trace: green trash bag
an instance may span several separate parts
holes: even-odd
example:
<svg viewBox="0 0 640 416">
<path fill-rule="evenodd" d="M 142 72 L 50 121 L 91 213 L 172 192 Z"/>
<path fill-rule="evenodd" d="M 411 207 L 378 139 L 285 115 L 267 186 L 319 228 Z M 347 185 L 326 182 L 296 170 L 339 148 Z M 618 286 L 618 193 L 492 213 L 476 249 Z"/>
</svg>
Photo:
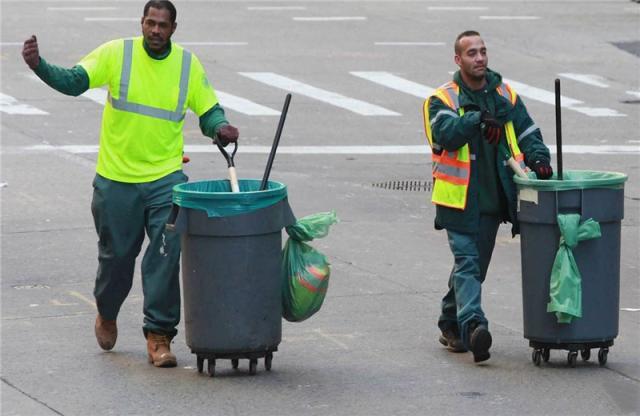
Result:
<svg viewBox="0 0 640 416">
<path fill-rule="evenodd" d="M 572 250 L 581 241 L 601 237 L 600 224 L 591 218 L 580 224 L 580 214 L 558 214 L 557 220 L 560 231 L 560 244 L 552 268 L 550 283 L 550 301 L 547 305 L 547 312 L 556 312 L 557 323 L 571 323 L 573 319 L 582 317 L 582 280 Z"/>
<path fill-rule="evenodd" d="M 282 264 L 283 284 L 282 295 L 283 317 L 289 322 L 299 322 L 309 318 L 319 310 L 325 298 L 329 282 L 330 270 L 330 263 L 324 255 L 304 242 L 324 237 L 328 234 L 329 227 L 339 221 L 334 211 L 329 212 L 313 214 L 298 220 L 294 225 L 285 227 L 289 237 L 283 250 Z"/>
</svg>

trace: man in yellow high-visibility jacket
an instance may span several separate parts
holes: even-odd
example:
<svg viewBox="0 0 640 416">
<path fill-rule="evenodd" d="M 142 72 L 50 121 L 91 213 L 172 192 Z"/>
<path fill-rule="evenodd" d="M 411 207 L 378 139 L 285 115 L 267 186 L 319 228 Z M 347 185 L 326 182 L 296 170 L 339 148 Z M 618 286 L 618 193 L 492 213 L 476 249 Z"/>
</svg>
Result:
<svg viewBox="0 0 640 416">
<path fill-rule="evenodd" d="M 108 98 L 103 114 L 99 149 L 91 208 L 98 237 L 99 263 L 94 291 L 98 312 L 95 325 L 95 335 L 101 348 L 108 351 L 114 347 L 117 336 L 116 317 L 131 288 L 135 263 L 146 233 L 150 241 L 141 264 L 144 299 L 144 320 L 143 331 L 146 338 L 149 362 L 158 367 L 173 367 L 177 364 L 175 355 L 170 351 L 170 342 L 175 335 L 180 316 L 179 260 L 180 254 L 179 235 L 164 232 L 171 205 L 172 187 L 188 180 L 182 170 L 183 156 L 183 125 L 186 112 L 189 108 L 198 116 L 202 133 L 212 138 L 216 137 L 225 145 L 238 139 L 238 130 L 229 124 L 200 62 L 196 56 L 170 40 L 176 28 L 176 9 L 170 1 L 152 0 L 145 4 L 141 21 L 142 36 L 130 39 L 119 39 L 102 44 L 70 70 L 49 64 L 40 56 L 35 35 L 24 42 L 23 55 L 25 62 L 48 85 L 65 94 L 76 96 L 91 88 L 107 86 Z"/>
<path fill-rule="evenodd" d="M 492 342 L 487 320 L 481 307 L 481 285 L 485 278 L 495 243 L 499 223 L 511 221 L 514 235 L 518 232 L 516 213 L 516 192 L 512 171 L 506 162 L 511 156 L 523 167 L 528 166 L 534 170 L 539 179 L 548 179 L 552 174 L 548 148 L 543 144 L 540 130 L 531 119 L 521 99 L 497 72 L 488 69 L 487 49 L 478 32 L 467 31 L 460 34 L 455 41 L 455 62 L 459 67 L 452 80 L 438 89 L 426 100 L 423 108 L 426 134 L 432 149 L 434 186 L 432 200 L 436 206 L 435 228 L 447 230 L 448 240 L 454 259 L 454 266 L 449 278 L 448 291 L 442 301 L 442 310 L 438 324 L 442 332 L 440 342 L 453 352 L 473 351 L 474 361 L 481 362 L 490 358 L 489 348 Z"/>
</svg>

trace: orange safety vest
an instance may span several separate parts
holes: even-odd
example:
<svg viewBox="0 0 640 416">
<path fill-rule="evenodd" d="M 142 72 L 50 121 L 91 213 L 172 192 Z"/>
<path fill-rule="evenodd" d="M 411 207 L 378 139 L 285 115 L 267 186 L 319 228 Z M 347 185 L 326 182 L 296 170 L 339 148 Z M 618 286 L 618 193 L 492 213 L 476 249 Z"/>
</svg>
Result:
<svg viewBox="0 0 640 416">
<path fill-rule="evenodd" d="M 466 206 L 471 169 L 471 160 L 475 159 L 475 155 L 470 154 L 468 143 L 454 151 L 446 151 L 437 143 L 433 141 L 429 113 L 430 98 L 437 97 L 452 110 L 454 116 L 458 117 L 464 115 L 464 109 L 460 108 L 458 99 L 460 88 L 455 82 L 451 81 L 440 87 L 429 97 L 425 100 L 423 110 L 425 130 L 428 141 L 432 151 L 432 173 L 434 180 L 432 199 L 433 204 L 464 210 Z M 523 169 L 525 168 L 524 157 L 518 146 L 513 123 L 510 121 L 505 124 L 505 134 L 511 155 L 520 165 Z M 508 98 L 514 106 L 518 97 L 508 84 L 502 83 L 497 87 L 497 92 L 502 96 Z"/>
</svg>

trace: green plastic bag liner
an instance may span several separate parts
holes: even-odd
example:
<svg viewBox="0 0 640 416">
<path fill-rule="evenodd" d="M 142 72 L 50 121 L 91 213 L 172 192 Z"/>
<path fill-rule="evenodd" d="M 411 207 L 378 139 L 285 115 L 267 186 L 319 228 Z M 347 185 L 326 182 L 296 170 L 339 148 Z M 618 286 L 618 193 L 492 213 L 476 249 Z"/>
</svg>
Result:
<svg viewBox="0 0 640 416">
<path fill-rule="evenodd" d="M 627 174 L 615 172 L 592 171 L 570 170 L 563 172 L 563 180 L 558 180 L 556 172 L 549 180 L 537 180 L 534 172 L 528 172 L 528 179 L 521 178 L 515 174 L 513 178 L 516 184 L 522 187 L 531 188 L 540 191 L 557 191 L 583 189 L 599 188 L 622 189 L 627 178 Z"/>
<path fill-rule="evenodd" d="M 309 318 L 320 309 L 324 301 L 328 287 L 330 272 L 330 265 L 325 255 L 304 242 L 324 237 L 328 234 L 329 227 L 339 221 L 334 211 L 322 213 L 313 214 L 300 219 L 293 225 L 285 228 L 290 237 L 287 241 L 283 250 L 282 262 L 283 284 L 282 300 L 283 304 L 283 317 L 289 322 L 299 322 Z"/>
<path fill-rule="evenodd" d="M 269 180 L 266 190 L 260 191 L 261 180 L 253 179 L 239 179 L 239 193 L 232 193 L 229 180 L 217 180 L 190 182 L 177 185 L 173 188 L 173 203 L 182 207 L 206 211 L 209 217 L 223 217 L 249 213 L 275 204 L 288 196 L 285 184 Z"/>
</svg>

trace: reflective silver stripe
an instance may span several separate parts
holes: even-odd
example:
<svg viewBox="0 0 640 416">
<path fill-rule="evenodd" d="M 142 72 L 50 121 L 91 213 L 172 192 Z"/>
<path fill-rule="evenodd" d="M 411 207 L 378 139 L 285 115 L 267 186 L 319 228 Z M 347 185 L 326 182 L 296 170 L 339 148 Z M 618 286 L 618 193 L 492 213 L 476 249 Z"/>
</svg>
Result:
<svg viewBox="0 0 640 416">
<path fill-rule="evenodd" d="M 510 101 L 511 101 L 511 97 L 509 92 L 505 85 L 502 82 L 498 88 L 500 91 L 502 96 L 506 98 Z"/>
<path fill-rule="evenodd" d="M 456 177 L 465 180 L 468 178 L 469 171 L 467 169 L 450 166 L 439 163 L 434 168 L 434 172 L 438 172 L 446 175 Z"/>
<path fill-rule="evenodd" d="M 453 99 L 453 104 L 456 111 L 459 109 L 459 97 L 457 91 L 452 87 L 447 87 L 445 90 L 449 92 L 449 96 Z"/>
<path fill-rule="evenodd" d="M 172 111 L 131 102 L 128 101 L 128 91 L 131 73 L 133 46 L 133 39 L 126 39 L 124 42 L 124 51 L 122 69 L 120 83 L 120 97 L 116 100 L 109 95 L 109 100 L 112 106 L 118 110 L 130 112 L 170 121 L 179 122 L 183 120 L 186 114 L 183 110 L 187 95 L 191 60 L 191 53 L 185 50 L 183 52 L 182 65 L 180 79 L 180 90 L 176 110 Z"/>
<path fill-rule="evenodd" d="M 527 136 L 537 130 L 538 130 L 538 127 L 534 124 L 533 124 L 518 136 L 517 141 L 518 143 Z"/>
<path fill-rule="evenodd" d="M 432 142 L 432 146 L 433 150 L 437 151 L 441 151 L 442 149 L 442 147 L 438 144 L 434 142 L 433 144 Z"/>
<path fill-rule="evenodd" d="M 469 157 L 470 160 L 476 160 L 476 155 L 474 154 L 470 154 Z"/>
<path fill-rule="evenodd" d="M 451 110 L 440 110 L 436 115 L 430 122 L 430 125 L 433 129 L 433 126 L 438 118 L 442 115 L 445 115 L 458 118 L 460 116 L 455 112 Z"/>
</svg>

